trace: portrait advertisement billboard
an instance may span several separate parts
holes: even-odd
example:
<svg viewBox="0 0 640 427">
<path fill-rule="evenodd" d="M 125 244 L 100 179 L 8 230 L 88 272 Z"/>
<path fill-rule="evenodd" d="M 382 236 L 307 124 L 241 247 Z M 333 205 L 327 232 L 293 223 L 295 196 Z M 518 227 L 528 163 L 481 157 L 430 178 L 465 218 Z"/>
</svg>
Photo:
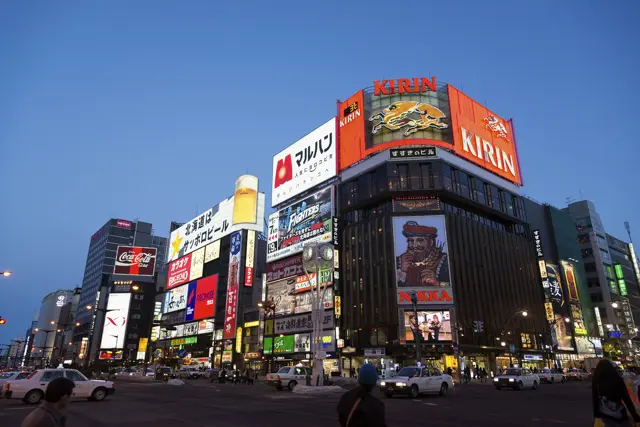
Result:
<svg viewBox="0 0 640 427">
<path fill-rule="evenodd" d="M 518 185 L 522 185 L 518 156 L 511 121 L 505 120 L 493 112 L 450 85 L 447 84 L 451 119 L 451 125 L 453 129 L 454 151 L 457 155 L 505 179 Z"/>
<path fill-rule="evenodd" d="M 157 249 L 155 248 L 142 247 L 124 246 L 118 246 L 117 249 L 114 267 L 114 274 L 149 276 L 153 276 L 155 272 Z"/>
<path fill-rule="evenodd" d="M 308 196 L 301 200 L 281 209 L 269 216 L 268 229 L 267 263 L 298 253 L 302 251 L 304 243 L 317 241 L 328 242 L 332 240 L 332 228 L 333 192 L 332 187 L 328 187 Z"/>
<path fill-rule="evenodd" d="M 185 316 L 185 321 L 190 321 L 213 317 L 215 314 L 215 302 L 218 279 L 218 273 L 214 275 L 189 283 L 188 288 L 188 295 Z"/>
<path fill-rule="evenodd" d="M 187 298 L 188 285 L 183 285 L 178 287 L 177 287 L 170 290 L 165 293 L 165 298 L 164 302 L 163 313 L 170 313 L 176 311 L 182 310 L 186 308 Z"/>
<path fill-rule="evenodd" d="M 106 309 L 104 325 L 101 338 L 100 349 L 120 349 L 124 348 L 131 296 L 131 293 L 111 293 L 109 297 Z"/>
<path fill-rule="evenodd" d="M 294 313 L 296 304 L 295 292 L 296 278 L 293 277 L 273 282 L 267 284 L 267 290 L 266 294 L 267 302 L 266 307 L 273 307 L 273 309 L 266 312 L 266 316 L 280 316 Z"/>
<path fill-rule="evenodd" d="M 414 341 L 419 333 L 422 337 L 422 342 L 433 343 L 445 341 L 452 341 L 452 334 L 450 314 L 449 310 L 431 311 L 418 311 L 416 320 L 414 310 L 401 310 L 403 322 L 401 324 L 400 339 L 409 342 Z"/>
<path fill-rule="evenodd" d="M 315 295 L 315 291 L 308 291 L 301 293 L 296 293 L 295 297 L 295 301 L 294 314 L 302 313 L 311 312 L 313 308 L 313 303 Z M 324 296 L 323 300 L 325 309 L 329 309 L 333 308 L 334 296 L 333 288 L 329 287 L 324 290 Z M 321 288 L 321 294 L 323 291 Z"/>
<path fill-rule="evenodd" d="M 246 221 L 248 216 L 244 211 L 253 209 L 247 206 L 246 200 L 241 202 L 245 206 L 242 213 L 234 212 L 235 196 L 224 200 L 214 207 L 210 209 L 171 232 L 167 261 L 170 262 L 206 246 L 234 232 L 244 229 L 252 230 L 262 233 L 264 229 L 264 221 L 265 197 L 264 193 L 258 193 L 257 202 L 257 211 L 255 223 L 246 222 L 234 223 L 234 214 L 237 221 Z M 210 261 L 212 257 L 205 253 L 205 257 Z"/>
<path fill-rule="evenodd" d="M 411 304 L 410 296 L 414 290 L 418 295 L 418 305 L 453 304 L 453 294 L 451 287 L 445 217 L 441 215 L 430 216 L 409 216 L 393 217 L 393 224 L 397 295 L 397 303 L 402 306 Z"/>
<path fill-rule="evenodd" d="M 334 117 L 273 157 L 272 186 L 272 208 L 336 176 L 337 172 L 337 155 L 336 118 Z"/>
<path fill-rule="evenodd" d="M 364 97 L 364 90 L 360 90 L 345 101 L 339 104 L 338 108 L 340 163 L 340 171 L 366 157 L 362 151 L 365 146 L 366 130 L 365 126 Z"/>
</svg>

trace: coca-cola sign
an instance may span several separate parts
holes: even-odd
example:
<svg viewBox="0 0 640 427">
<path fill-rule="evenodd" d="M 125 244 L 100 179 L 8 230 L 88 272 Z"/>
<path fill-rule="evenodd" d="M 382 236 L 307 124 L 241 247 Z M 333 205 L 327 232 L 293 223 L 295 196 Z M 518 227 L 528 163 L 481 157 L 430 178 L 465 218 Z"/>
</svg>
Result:
<svg viewBox="0 0 640 427">
<path fill-rule="evenodd" d="M 152 276 L 155 271 L 157 248 L 140 247 L 120 246 L 117 249 L 116 258 L 114 268 L 114 274 L 131 275 L 139 275 Z"/>
</svg>

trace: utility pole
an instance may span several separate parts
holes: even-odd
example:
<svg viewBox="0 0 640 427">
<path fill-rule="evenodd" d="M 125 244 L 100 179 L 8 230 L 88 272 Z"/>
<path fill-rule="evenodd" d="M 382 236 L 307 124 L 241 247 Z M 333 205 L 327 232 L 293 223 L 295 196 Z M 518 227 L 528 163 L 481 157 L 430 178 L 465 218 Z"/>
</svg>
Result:
<svg viewBox="0 0 640 427">
<path fill-rule="evenodd" d="M 416 364 L 421 364 L 421 355 L 420 351 L 422 336 L 419 330 L 418 316 L 417 309 L 418 296 L 416 291 L 411 291 L 411 301 L 413 305 L 414 313 L 415 330 L 414 331 L 414 338 L 416 345 Z"/>
</svg>

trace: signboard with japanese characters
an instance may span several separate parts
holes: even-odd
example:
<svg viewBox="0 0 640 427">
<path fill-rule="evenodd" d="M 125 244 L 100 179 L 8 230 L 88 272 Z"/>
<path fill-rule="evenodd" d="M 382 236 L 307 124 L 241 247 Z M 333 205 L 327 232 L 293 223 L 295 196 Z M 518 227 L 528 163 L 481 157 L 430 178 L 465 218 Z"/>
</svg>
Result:
<svg viewBox="0 0 640 427">
<path fill-rule="evenodd" d="M 267 265 L 266 278 L 267 282 L 271 282 L 290 277 L 303 275 L 304 273 L 301 253 L 287 258 L 270 263 Z"/>
<path fill-rule="evenodd" d="M 332 187 L 327 187 L 270 215 L 269 220 L 267 255 L 267 263 L 301 252 L 304 243 L 317 241 L 330 242 L 332 238 Z"/>
<path fill-rule="evenodd" d="M 273 351 L 275 354 L 284 353 L 294 353 L 294 337 L 292 334 L 287 336 L 278 336 L 273 338 Z"/>
<path fill-rule="evenodd" d="M 537 229 L 532 231 L 535 247 L 536 252 L 536 256 L 539 258 L 543 258 L 544 257 L 541 240 L 540 234 L 540 230 Z"/>
<path fill-rule="evenodd" d="M 244 229 L 253 230 L 261 233 L 264 229 L 264 209 L 265 197 L 263 193 L 258 193 L 258 213 L 256 223 L 245 223 L 234 225 L 233 221 L 234 207 L 234 198 L 232 197 L 221 202 L 215 207 L 203 213 L 172 232 L 170 236 L 170 242 L 168 262 L 175 260 L 212 243 L 231 233 Z"/>
<path fill-rule="evenodd" d="M 205 257 L 204 262 L 207 263 L 211 261 L 213 261 L 219 258 L 220 254 L 220 240 L 219 240 L 207 245 L 205 248 Z"/>
<path fill-rule="evenodd" d="M 311 273 L 307 279 L 307 274 L 296 277 L 295 293 L 301 293 L 316 288 L 316 284 L 317 282 L 315 273 Z M 320 269 L 319 272 L 320 279 L 321 289 L 326 286 L 331 286 L 333 283 L 333 273 L 331 269 Z"/>
<path fill-rule="evenodd" d="M 205 254 L 205 249 L 204 247 L 194 251 L 191 255 L 191 264 L 189 277 L 189 281 L 192 281 L 202 277 L 203 273 L 204 260 Z"/>
<path fill-rule="evenodd" d="M 199 326 L 198 322 L 194 322 L 190 323 L 184 324 L 183 332 L 183 336 L 189 336 L 196 335 L 198 334 Z"/>
<path fill-rule="evenodd" d="M 275 318 L 275 334 L 280 334 L 304 332 L 313 330 L 313 317 L 311 313 L 299 315 L 284 318 Z M 322 325 L 323 329 L 333 329 L 334 327 L 333 312 L 327 310 L 323 315 L 323 323 Z"/>
<path fill-rule="evenodd" d="M 311 337 L 309 333 L 302 334 L 294 334 L 294 352 L 309 353 L 310 351 Z"/>
<path fill-rule="evenodd" d="M 315 304 L 313 304 L 315 291 L 303 292 L 305 293 L 296 294 L 295 301 L 295 305 L 294 312 L 297 314 L 302 313 L 311 312 Z M 324 299 L 324 308 L 327 309 L 333 308 L 333 288 L 330 287 L 325 290 Z"/>
<path fill-rule="evenodd" d="M 170 263 L 168 267 L 168 272 L 166 289 L 169 290 L 176 287 L 188 282 L 190 277 L 191 261 L 192 255 L 190 254 L 186 256 L 176 260 Z"/>
<path fill-rule="evenodd" d="M 241 249 L 242 251 L 242 232 L 236 232 L 231 235 L 230 250 L 230 254 L 228 274 L 228 286 L 235 286 L 239 285 L 240 277 Z"/>
<path fill-rule="evenodd" d="M 327 330 L 322 332 L 320 339 L 321 345 L 323 351 L 328 352 L 332 352 L 336 351 L 335 340 L 335 330 Z M 312 338 L 313 341 L 313 335 Z"/>
<path fill-rule="evenodd" d="M 336 176 L 337 172 L 336 137 L 336 118 L 334 117 L 273 157 L 272 200 L 272 206 L 278 205 L 301 193 L 310 189 Z"/>
<path fill-rule="evenodd" d="M 250 229 L 247 233 L 246 258 L 245 259 L 245 276 L 244 285 L 248 287 L 252 287 L 253 285 L 254 256 L 255 252 L 255 242 L 256 232 Z"/>
<path fill-rule="evenodd" d="M 236 317 L 238 297 L 238 284 L 232 286 L 228 288 L 225 315 L 225 320 L 223 334 L 223 339 L 232 339 L 235 337 L 236 327 Z"/>
<path fill-rule="evenodd" d="M 423 148 L 389 149 L 389 156 L 390 160 L 403 159 L 410 159 L 431 158 L 436 157 L 436 147 L 421 147 Z"/>
</svg>

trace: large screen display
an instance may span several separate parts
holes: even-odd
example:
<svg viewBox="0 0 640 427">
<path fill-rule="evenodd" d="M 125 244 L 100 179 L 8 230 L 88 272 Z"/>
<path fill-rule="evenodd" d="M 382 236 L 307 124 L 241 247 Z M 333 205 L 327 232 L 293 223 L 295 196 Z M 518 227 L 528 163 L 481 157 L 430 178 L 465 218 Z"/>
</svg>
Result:
<svg viewBox="0 0 640 427">
<path fill-rule="evenodd" d="M 452 341 L 452 335 L 450 315 L 449 310 L 435 311 L 417 311 L 417 319 L 413 310 L 405 310 L 403 313 L 403 323 L 400 336 L 404 338 L 407 342 L 411 341 L 415 341 L 415 338 L 419 333 L 422 337 L 422 342 L 431 342 Z"/>
<path fill-rule="evenodd" d="M 305 242 L 330 241 L 332 237 L 332 188 L 328 187 L 320 191 L 308 196 L 303 199 L 276 212 L 269 216 L 268 244 L 267 253 L 267 263 L 301 252 Z"/>
<path fill-rule="evenodd" d="M 126 331 L 131 297 L 131 293 L 111 293 L 109 297 L 106 309 L 105 318 L 100 347 L 102 349 L 123 349 L 126 336 Z"/>
</svg>

